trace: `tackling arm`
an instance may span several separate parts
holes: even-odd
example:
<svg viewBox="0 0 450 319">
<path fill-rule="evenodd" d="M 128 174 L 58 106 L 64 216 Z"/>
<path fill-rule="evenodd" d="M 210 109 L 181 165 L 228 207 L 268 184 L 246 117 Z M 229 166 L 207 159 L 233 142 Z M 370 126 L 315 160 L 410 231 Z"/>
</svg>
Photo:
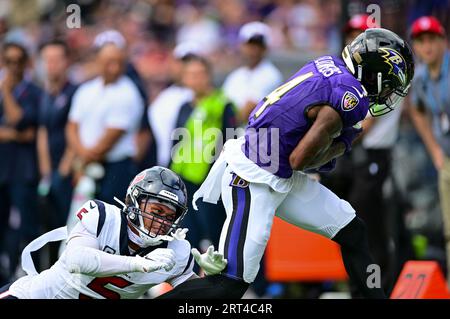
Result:
<svg viewBox="0 0 450 319">
<path fill-rule="evenodd" d="M 163 268 L 168 272 L 175 264 L 175 256 L 173 251 L 169 249 L 156 249 L 144 257 L 138 256 L 125 256 L 110 254 L 100 250 L 98 240 L 94 237 L 79 223 L 73 229 L 71 238 L 69 239 L 65 253 L 65 261 L 67 268 L 70 273 L 78 273 L 96 277 L 104 277 L 133 272 L 152 272 Z"/>
</svg>

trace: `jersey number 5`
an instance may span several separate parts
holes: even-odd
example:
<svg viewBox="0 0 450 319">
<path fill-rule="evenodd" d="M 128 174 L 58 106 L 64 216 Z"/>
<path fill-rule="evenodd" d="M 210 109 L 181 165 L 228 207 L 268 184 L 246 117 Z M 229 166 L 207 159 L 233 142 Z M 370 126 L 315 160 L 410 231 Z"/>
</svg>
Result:
<svg viewBox="0 0 450 319">
<path fill-rule="evenodd" d="M 100 277 L 96 278 L 90 282 L 87 286 L 89 288 L 93 291 L 97 293 L 107 299 L 120 299 L 120 294 L 105 287 L 108 283 L 119 288 L 124 288 L 133 284 L 123 278 L 115 276 L 111 277 Z M 92 299 L 92 298 L 81 293 L 79 295 L 79 299 Z"/>
<path fill-rule="evenodd" d="M 83 217 L 82 213 L 83 214 L 88 213 L 88 210 L 87 209 L 83 207 L 83 209 L 82 207 L 78 213 L 77 212 L 77 216 L 81 221 Z"/>
<path fill-rule="evenodd" d="M 281 99 L 282 96 L 295 87 L 315 74 L 313 72 L 309 72 L 298 76 L 286 83 L 277 88 L 264 98 L 264 103 L 257 111 L 254 116 L 255 119 L 259 117 L 263 113 L 266 108 Z"/>
</svg>

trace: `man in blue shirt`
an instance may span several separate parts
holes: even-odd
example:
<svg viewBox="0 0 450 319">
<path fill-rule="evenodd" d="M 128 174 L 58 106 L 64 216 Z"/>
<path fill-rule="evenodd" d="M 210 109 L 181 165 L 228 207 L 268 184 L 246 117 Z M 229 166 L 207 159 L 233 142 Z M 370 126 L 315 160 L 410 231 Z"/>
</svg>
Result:
<svg viewBox="0 0 450 319">
<path fill-rule="evenodd" d="M 20 242 L 28 242 L 39 234 L 39 218 L 36 205 L 36 189 L 38 178 L 36 146 L 36 130 L 38 118 L 39 102 L 41 92 L 39 88 L 25 78 L 25 72 L 28 61 L 28 53 L 24 47 L 15 43 L 7 43 L 3 46 L 2 55 L 4 67 L 0 87 L 0 213 L 0 247 L 3 248 L 4 240 L 17 237 L 4 237 L 12 207 L 18 210 L 21 219 L 18 236 L 18 240 L 12 240 L 7 246 L 10 259 L 10 274 L 14 272 L 16 267 L 20 250 Z"/>
<path fill-rule="evenodd" d="M 429 16 L 418 18 L 412 25 L 411 34 L 414 49 L 418 57 L 424 64 L 418 70 L 417 75 L 412 87 L 410 114 L 416 128 L 433 160 L 434 165 L 439 174 L 439 183 L 440 201 L 443 217 L 447 259 L 447 280 L 450 280 L 449 272 L 450 268 L 450 153 L 450 53 L 447 48 L 447 42 L 444 29 L 441 24 L 436 18 Z M 428 120 L 428 115 L 432 116 L 432 121 Z"/>
<path fill-rule="evenodd" d="M 40 55 L 44 65 L 46 77 L 45 82 L 45 89 L 40 100 L 40 110 L 38 136 L 37 138 L 38 146 L 39 165 L 41 177 L 39 192 L 41 196 L 48 196 L 49 209 L 48 228 L 52 229 L 65 225 L 70 207 L 72 192 L 72 184 L 71 171 L 74 157 L 73 153 L 66 145 L 65 130 L 72 99 L 76 86 L 67 79 L 67 69 L 69 65 L 69 53 L 67 45 L 61 41 L 55 40 L 44 44 L 40 47 Z M 50 259 L 56 262 L 56 252 Z"/>
</svg>

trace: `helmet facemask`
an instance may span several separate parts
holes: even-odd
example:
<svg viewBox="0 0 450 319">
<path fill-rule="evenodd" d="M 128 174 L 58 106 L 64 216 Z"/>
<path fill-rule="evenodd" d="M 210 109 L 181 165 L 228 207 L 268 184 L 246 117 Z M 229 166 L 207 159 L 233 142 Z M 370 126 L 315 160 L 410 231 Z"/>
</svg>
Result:
<svg viewBox="0 0 450 319">
<path fill-rule="evenodd" d="M 388 83 L 383 86 L 383 76 L 379 71 L 377 78 L 376 92 L 372 93 L 369 91 L 368 97 L 369 99 L 369 111 L 372 116 L 376 117 L 384 115 L 392 111 L 400 104 L 403 99 L 408 93 L 409 88 L 410 84 L 406 87 L 399 86 L 393 89 Z"/>
</svg>

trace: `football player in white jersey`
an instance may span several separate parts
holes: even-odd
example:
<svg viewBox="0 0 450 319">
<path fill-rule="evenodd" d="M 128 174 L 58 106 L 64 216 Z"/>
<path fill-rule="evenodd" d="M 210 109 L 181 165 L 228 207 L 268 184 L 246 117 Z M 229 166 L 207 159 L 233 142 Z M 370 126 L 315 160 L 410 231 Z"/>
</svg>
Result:
<svg viewBox="0 0 450 319">
<path fill-rule="evenodd" d="M 193 272 L 193 256 L 207 274 L 219 273 L 226 266 L 226 260 L 211 247 L 202 255 L 195 249 L 191 251 L 190 243 L 185 239 L 186 229 L 177 228 L 186 213 L 187 194 L 184 183 L 178 175 L 166 168 L 156 166 L 138 173 L 129 186 L 124 204 L 122 209 L 112 205 L 96 200 L 87 201 L 76 214 L 78 221 L 69 234 L 65 226 L 43 235 L 28 245 L 22 255 L 22 264 L 27 275 L 0 290 L 0 298 L 39 299 L 67 298 L 76 299 L 106 298 L 110 299 L 129 298 L 139 298 L 152 286 L 165 282 L 175 287 L 186 280 L 199 277 Z M 52 267 L 38 274 L 35 269 L 30 254 L 33 249 L 40 249 L 46 242 L 67 239 L 67 246 L 60 258 Z"/>
</svg>

